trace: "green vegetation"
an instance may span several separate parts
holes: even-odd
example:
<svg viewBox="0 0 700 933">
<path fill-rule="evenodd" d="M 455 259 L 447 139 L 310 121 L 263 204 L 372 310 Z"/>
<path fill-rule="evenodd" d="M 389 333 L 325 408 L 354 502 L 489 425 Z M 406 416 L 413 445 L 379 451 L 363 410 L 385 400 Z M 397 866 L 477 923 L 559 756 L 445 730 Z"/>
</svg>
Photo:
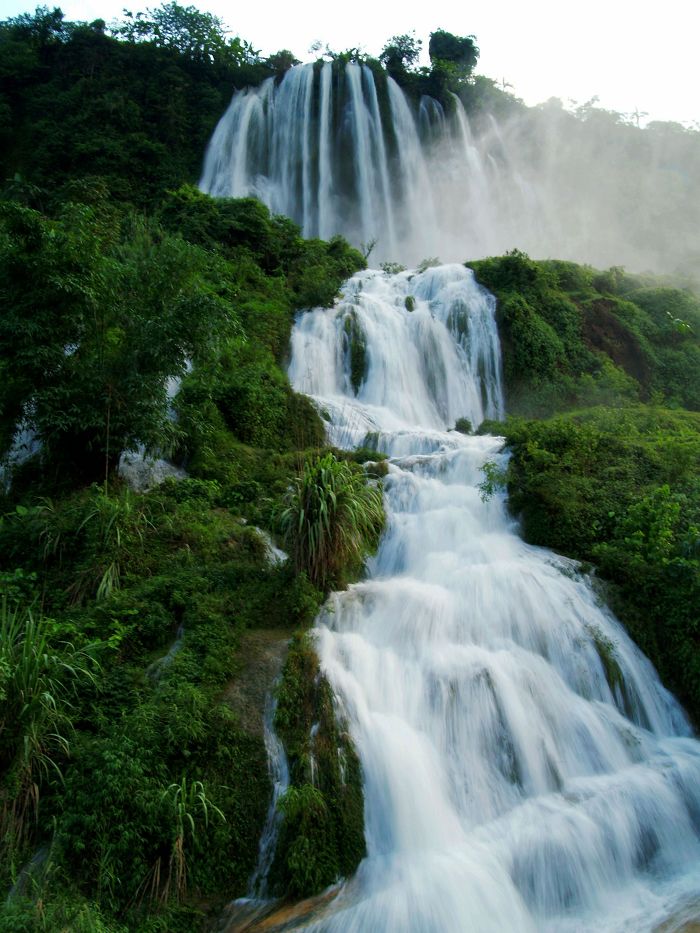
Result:
<svg viewBox="0 0 700 933">
<path fill-rule="evenodd" d="M 66 24 L 59 12 L 44 10 L 0 24 L 4 92 L 0 103 L 1 169 L 8 182 L 0 202 L 0 455 L 4 470 L 0 504 L 0 883 L 14 894 L 0 909 L 2 930 L 197 930 L 228 900 L 247 893 L 270 797 L 262 718 L 264 687 L 271 685 L 287 640 L 314 619 L 323 595 L 292 562 L 273 567 L 256 525 L 273 532 L 296 476 L 319 457 L 324 441 L 323 423 L 309 401 L 292 392 L 282 365 L 295 313 L 306 307 L 332 304 L 343 281 L 365 263 L 343 240 L 305 241 L 294 224 L 251 199 L 214 201 L 192 186 L 206 141 L 233 87 L 260 80 L 285 66 L 281 58 L 266 65 L 244 41 L 227 39 L 215 17 L 170 4 L 129 18 L 107 35 L 103 24 Z M 380 498 L 355 463 L 332 460 L 340 508 L 333 520 L 334 543 L 325 546 L 324 586 L 358 574 L 365 547 L 372 545 L 358 504 L 377 506 Z M 116 471 L 122 453 L 139 449 L 175 460 L 190 476 L 141 493 L 128 489 Z M 335 788 L 333 826 L 342 826 L 343 793 Z M 332 876 L 350 869 L 338 841 Z M 360 770 L 355 771 L 356 810 L 362 847 Z M 308 819 L 289 799 L 289 827 Z M 26 458 L 13 445 L 21 435 L 29 440 Z"/>
<path fill-rule="evenodd" d="M 282 74 L 296 59 L 285 49 L 266 60 L 209 14 L 172 2 L 114 23 L 66 23 L 60 11 L 44 9 L 0 23 L 0 305 L 0 704 L 0 853 L 2 931 L 199 930 L 224 902 L 246 893 L 270 797 L 259 683 L 280 668 L 285 642 L 295 633 L 279 687 L 276 726 L 289 756 L 292 785 L 280 804 L 284 819 L 270 881 L 279 894 L 304 897 L 353 872 L 365 851 L 360 767 L 307 635 L 327 590 L 355 578 L 383 525 L 380 491 L 366 480 L 386 473 L 386 463 L 370 450 L 347 455 L 325 449 L 322 421 L 310 402 L 292 391 L 282 366 L 295 313 L 313 305 L 331 306 L 343 280 L 365 263 L 343 240 L 303 240 L 294 224 L 251 199 L 214 201 L 194 188 L 204 147 L 234 88 Z M 548 421 L 512 420 L 504 427 L 513 451 L 506 481 L 528 538 L 599 564 L 617 609 L 670 685 L 699 717 L 698 606 L 700 315 L 695 297 L 656 280 L 553 262 L 537 263 L 517 253 L 473 264 L 478 277 L 498 295 L 509 410 Z M 372 69 L 392 75 L 413 95 L 431 93 L 449 106 L 457 92 L 471 111 L 519 106 L 490 81 L 471 75 L 479 53 L 474 41 L 438 31 L 430 39 L 431 68 L 416 68 L 419 42 L 409 35 L 393 37 Z M 121 454 L 141 448 L 185 467 L 189 477 L 136 494 L 116 473 Z M 344 329 L 355 393 L 366 375 L 366 341 L 353 315 Z M 272 566 L 257 527 L 283 532 L 293 559 Z M 615 665 L 602 641 L 598 647 L 612 683 Z M 367 59 L 357 49 L 331 56 L 338 62 Z M 487 468 L 484 495 L 504 479 Z M 29 446 L 25 460 L 14 447 L 23 436 Z M 168 381 L 181 382 L 170 400 Z"/>
<path fill-rule="evenodd" d="M 356 575 L 368 551 L 375 549 L 384 521 L 384 515 L 380 488 L 369 486 L 360 467 L 347 461 L 338 460 L 332 452 L 306 463 L 287 498 L 287 505 L 280 517 L 282 532 L 292 552 L 297 570 L 306 574 L 312 583 L 321 590 L 342 588 L 347 574 Z"/>
<path fill-rule="evenodd" d="M 187 853 L 195 846 L 198 830 L 208 828 L 210 811 L 225 824 L 226 818 L 221 810 L 213 804 L 206 794 L 203 783 L 197 780 L 188 783 L 187 777 L 183 776 L 179 784 L 171 784 L 162 795 L 173 829 L 173 839 L 165 882 L 161 883 L 161 865 L 154 871 L 151 883 L 153 892 L 158 892 L 164 902 L 168 902 L 172 888 L 175 893 L 175 897 L 178 901 L 187 891 Z"/>
<path fill-rule="evenodd" d="M 3 380 L 0 390 L 0 454 L 7 452 L 20 422 L 35 433 L 43 445 L 42 457 L 46 470 L 78 472 L 89 482 L 115 466 L 123 450 L 143 444 L 150 449 L 171 449 L 175 427 L 168 416 L 166 378 L 183 376 L 188 358 L 202 357 L 222 338 L 240 333 L 237 311 L 230 304 L 230 273 L 220 258 L 162 230 L 154 221 L 142 216 L 118 213 L 108 202 L 101 187 L 84 193 L 93 203 L 67 201 L 54 219 L 8 200 L 0 204 L 0 294 L 5 311 L 0 324 Z"/>
<path fill-rule="evenodd" d="M 271 883 L 278 893 L 301 897 L 318 892 L 341 877 L 350 877 L 365 854 L 363 800 L 360 764 L 348 734 L 334 711 L 332 691 L 326 679 L 320 674 L 318 660 L 308 635 L 293 640 L 286 662 L 278 695 L 275 726 L 285 746 L 290 766 L 290 787 L 280 802 L 284 820 L 271 873 Z"/>
<path fill-rule="evenodd" d="M 379 57 L 379 61 L 385 66 L 388 74 L 393 77 L 399 79 L 416 66 L 422 46 L 422 41 L 416 38 L 414 33 L 395 36 L 389 39 L 385 45 Z"/>
<path fill-rule="evenodd" d="M 31 200 L 31 206 L 46 209 L 53 200 L 65 200 L 65 187 L 78 179 L 103 178 L 114 201 L 151 209 L 166 191 L 197 179 L 205 146 L 233 91 L 276 74 L 277 62 L 263 60 L 245 40 L 228 37 L 216 17 L 172 2 L 144 13 L 127 14 L 122 22 L 109 27 L 100 19 L 89 24 L 66 22 L 60 10 L 44 8 L 0 23 L 0 75 L 3 79 L 0 108 L 0 177 Z"/>
<path fill-rule="evenodd" d="M 550 547 L 575 558 L 596 564 L 601 578 L 606 582 L 605 596 L 642 649 L 654 662 L 664 683 L 677 694 L 697 724 L 700 720 L 700 620 L 697 613 L 700 593 L 700 414 L 645 406 L 633 406 L 626 409 L 601 407 L 572 412 L 537 422 L 514 418 L 492 428 L 505 434 L 512 452 L 506 477 L 487 475 L 486 493 L 493 492 L 494 484 L 507 481 L 511 509 L 521 517 L 524 536 L 531 542 Z"/>
<path fill-rule="evenodd" d="M 8 317 L 3 362 L 15 375 L 2 389 L 18 404 L 2 406 L 5 451 L 20 424 L 31 426 L 43 445 L 38 453 L 11 471 L 13 482 L 0 501 L 0 595 L 4 595 L 1 686 L 4 704 L 0 774 L 3 839 L 0 876 L 7 887 L 24 878 L 33 853 L 46 849 L 46 863 L 3 909 L 0 922 L 21 929 L 52 929 L 51 923 L 110 929 L 148 929 L 151 917 L 163 917 L 168 929 L 197 930 L 210 910 L 247 891 L 270 794 L 262 729 L 262 702 L 253 722 L 245 702 L 247 632 L 277 631 L 275 645 L 312 621 L 322 596 L 294 566 L 270 567 L 263 540 L 246 521 L 273 529 L 306 447 L 317 448 L 323 436 L 320 418 L 306 400 L 294 395 L 279 364 L 296 307 L 328 300 L 361 259 L 343 243 L 306 243 L 290 223 L 272 218 L 257 202 L 216 202 L 185 188 L 165 202 L 161 219 L 128 217 L 111 202 L 67 208 L 89 219 L 110 218 L 102 239 L 81 239 L 67 223 L 8 201 L 5 216 L 21 219 L 20 234 L 6 227 L 3 245 L 13 261 L 2 268 L 3 287 L 16 318 Z M 323 579 L 338 584 L 359 570 L 365 543 L 353 536 L 352 521 L 364 519 L 359 504 L 380 507 L 380 493 L 367 487 L 360 467 L 332 459 L 339 506 Z M 121 451 L 140 443 L 157 452 L 169 450 L 187 465 L 191 478 L 138 494 L 125 487 L 114 473 Z M 180 374 L 183 379 L 175 420 L 168 416 L 165 379 Z M 177 212 L 188 212 L 190 240 L 167 231 Z M 148 231 L 145 239 L 120 246 L 124 222 Z M 56 272 L 47 279 L 33 255 L 54 250 Z M 143 248 L 134 260 L 143 303 L 135 303 L 132 270 L 120 264 Z M 52 306 L 61 310 L 44 330 L 34 325 Z M 55 362 L 40 369 L 28 348 L 32 331 L 36 357 Z M 192 328 L 176 317 L 190 306 Z"/>
<path fill-rule="evenodd" d="M 475 35 L 460 37 L 439 28 L 430 34 L 428 48 L 431 65 L 427 67 L 419 67 L 417 63 L 423 43 L 412 34 L 395 35 L 387 41 L 379 57 L 379 61 L 394 80 L 409 94 L 417 99 L 422 95 L 428 95 L 436 99 L 448 110 L 454 108 L 454 94 L 465 100 L 471 98 L 476 100 L 475 85 L 481 81 L 488 82 L 492 98 L 508 107 L 517 105 L 515 98 L 494 87 L 487 79 L 473 78 L 473 72 L 480 57 Z"/>
<path fill-rule="evenodd" d="M 446 88 L 453 84 L 458 86 L 470 76 L 478 61 L 479 53 L 475 36 L 458 37 L 441 29 L 430 34 L 429 53 L 432 66 L 431 78 L 434 83 L 443 83 Z"/>
<path fill-rule="evenodd" d="M 11 883 L 39 844 L 49 847 L 49 866 L 37 892 L 26 892 L 54 904 L 71 891 L 95 900 L 106 917 L 118 917 L 130 928 L 142 929 L 150 912 L 168 909 L 186 894 L 186 929 L 197 928 L 196 901 L 244 891 L 255 859 L 268 799 L 266 756 L 260 731 L 243 722 L 227 691 L 239 674 L 238 647 L 248 628 L 265 625 L 289 628 L 308 620 L 300 606 L 299 587 L 288 570 L 267 566 L 261 537 L 222 505 L 224 490 L 216 483 L 184 479 L 139 497 L 118 487 L 79 489 L 53 501 L 14 507 L 0 527 L 4 590 L 44 607 L 45 623 L 18 607 L 8 618 L 16 631 L 24 618 L 22 635 L 6 641 L 4 692 L 10 700 L 22 691 L 24 718 L 13 717 L 13 731 L 3 730 L 3 768 L 0 776 L 5 812 L 16 823 L 25 812 L 25 830 L 4 838 L 17 840 L 2 862 L 3 883 Z M 25 661 L 37 658 L 33 675 L 37 700 L 27 703 L 29 674 L 16 686 L 22 666 L 7 656 L 11 649 Z M 172 786 L 187 788 L 181 794 L 196 825 L 194 834 L 186 814 L 179 822 Z M 203 818 L 196 784 L 226 819 Z M 100 582 L 117 559 L 119 585 L 100 593 Z M 31 791 L 31 807 L 24 803 L 28 786 Z"/>
<path fill-rule="evenodd" d="M 507 408 L 511 413 L 539 417 L 572 408 L 599 404 L 626 405 L 640 400 L 700 411 L 700 301 L 694 295 L 648 276 L 629 275 L 619 268 L 600 273 L 588 267 L 560 261 L 535 262 L 516 250 L 504 256 L 470 263 L 479 281 L 498 297 L 497 318 L 501 335 Z"/>
<path fill-rule="evenodd" d="M 505 475 L 493 464 L 486 464 L 482 495 L 491 495 L 499 485 L 507 485 L 511 510 L 520 517 L 526 539 L 597 566 L 606 596 L 639 645 L 653 661 L 665 683 L 678 695 L 696 722 L 700 722 L 700 621 L 697 614 L 700 595 L 700 302 L 694 294 L 649 276 L 630 275 L 617 267 L 604 272 L 567 262 L 536 262 L 516 250 L 506 256 L 470 263 L 480 281 L 496 294 L 498 322 L 502 340 L 507 408 L 512 414 L 505 424 L 485 423 L 478 430 L 505 434 L 512 453 Z M 604 666 L 614 680 L 615 672 L 604 657 Z"/>
<path fill-rule="evenodd" d="M 290 450 L 322 440 L 320 425 L 308 403 L 293 396 L 279 364 L 288 342 L 295 309 L 332 302 L 341 282 L 363 262 L 343 241 L 303 241 L 291 221 L 273 217 L 257 200 L 217 201 L 183 186 L 163 201 L 161 222 L 116 208 L 100 187 L 83 193 L 92 203 L 66 201 L 55 219 L 10 201 L 0 204 L 0 294 L 7 311 L 0 324 L 3 345 L 0 432 L 0 454 L 8 451 L 18 427 L 30 428 L 42 444 L 41 460 L 44 472 L 63 477 L 67 471 L 89 481 L 105 476 L 116 465 L 122 452 L 142 445 L 152 451 L 194 453 L 222 423 L 239 441 L 252 446 Z M 168 416 L 167 379 L 184 377 L 189 363 L 195 367 L 183 386 L 181 425 Z"/>
<path fill-rule="evenodd" d="M 73 730 L 71 700 L 77 693 L 81 682 L 94 680 L 93 670 L 94 662 L 89 649 L 75 650 L 71 644 L 51 637 L 55 628 L 49 620 L 34 616 L 31 610 L 16 604 L 8 606 L 7 596 L 3 596 L 0 611 L 0 766 L 5 777 L 0 793 L 0 835 L 2 839 L 1 856 L 11 862 L 31 837 L 39 816 L 41 787 L 47 782 L 62 775 L 60 766 L 70 752 L 69 736 Z"/>
</svg>

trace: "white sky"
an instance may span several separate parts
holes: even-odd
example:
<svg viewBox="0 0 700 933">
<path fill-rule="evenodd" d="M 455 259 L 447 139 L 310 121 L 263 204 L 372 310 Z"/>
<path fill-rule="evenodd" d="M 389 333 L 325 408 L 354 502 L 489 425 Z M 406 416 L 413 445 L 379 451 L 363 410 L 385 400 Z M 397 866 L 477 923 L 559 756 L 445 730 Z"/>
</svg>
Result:
<svg viewBox="0 0 700 933">
<path fill-rule="evenodd" d="M 514 93 L 533 105 L 554 96 L 583 103 L 598 94 L 602 106 L 622 112 L 647 111 L 648 119 L 675 120 L 692 126 L 700 122 L 700 54 L 697 37 L 700 32 L 700 0 L 585 0 L 574 5 L 566 0 L 485 0 L 473 5 L 461 0 L 422 0 L 414 5 L 392 0 L 250 0 L 238 4 L 228 0 L 198 0 L 193 4 L 220 17 L 231 30 L 267 54 L 286 47 L 306 61 L 310 44 L 319 39 L 337 51 L 357 46 L 376 55 L 390 36 L 412 31 L 427 44 L 430 31 L 442 28 L 459 35 L 475 34 L 481 54 L 477 72 L 512 84 Z M 158 0 L 64 0 L 44 0 L 50 8 L 57 2 L 70 20 L 119 17 L 124 6 L 134 11 L 159 6 Z M 0 0 L 0 19 L 33 9 L 34 0 Z"/>
</svg>

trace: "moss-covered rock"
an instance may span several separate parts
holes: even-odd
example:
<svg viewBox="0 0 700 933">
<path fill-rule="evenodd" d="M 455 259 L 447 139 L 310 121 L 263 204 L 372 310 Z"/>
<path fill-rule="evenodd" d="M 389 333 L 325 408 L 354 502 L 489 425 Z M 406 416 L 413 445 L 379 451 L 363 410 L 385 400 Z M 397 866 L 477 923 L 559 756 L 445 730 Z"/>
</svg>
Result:
<svg viewBox="0 0 700 933">
<path fill-rule="evenodd" d="M 329 683 L 319 670 L 319 662 L 309 634 L 295 638 L 290 648 L 279 689 L 275 725 L 287 752 L 290 768 L 290 786 L 280 805 L 284 816 L 270 878 L 271 886 L 280 894 L 303 897 L 317 893 L 340 878 L 351 876 L 365 854 L 362 778 L 360 764 L 351 739 L 337 713 Z"/>
<path fill-rule="evenodd" d="M 365 379 L 367 368 L 367 346 L 366 337 L 356 314 L 351 310 L 346 316 L 343 323 L 345 342 L 344 349 L 348 356 L 350 365 L 350 379 L 353 390 L 357 395 Z"/>
</svg>

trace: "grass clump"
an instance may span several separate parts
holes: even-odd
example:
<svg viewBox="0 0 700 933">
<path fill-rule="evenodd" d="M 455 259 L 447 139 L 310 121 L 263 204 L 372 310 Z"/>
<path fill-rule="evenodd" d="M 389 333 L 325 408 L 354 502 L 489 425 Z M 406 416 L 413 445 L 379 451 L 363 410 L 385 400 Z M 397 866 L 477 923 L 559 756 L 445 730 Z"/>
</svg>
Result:
<svg viewBox="0 0 700 933">
<path fill-rule="evenodd" d="M 4 597 L 0 605 L 0 834 L 3 857 L 10 860 L 31 837 L 39 818 L 39 807 L 42 790 L 51 780 L 62 779 L 62 768 L 70 752 L 70 739 L 73 729 L 71 714 L 76 693 L 80 685 L 94 680 L 97 664 L 88 649 L 75 649 L 72 644 L 56 638 L 56 629 L 51 621 L 19 605 L 10 606 Z"/>
<path fill-rule="evenodd" d="M 299 572 L 305 572 L 312 584 L 322 590 L 341 587 L 348 572 L 360 567 L 366 553 L 376 547 L 384 522 L 384 513 L 380 488 L 367 484 L 362 470 L 352 463 L 337 459 L 332 452 L 306 461 L 295 479 L 280 519 L 280 526 Z"/>
</svg>

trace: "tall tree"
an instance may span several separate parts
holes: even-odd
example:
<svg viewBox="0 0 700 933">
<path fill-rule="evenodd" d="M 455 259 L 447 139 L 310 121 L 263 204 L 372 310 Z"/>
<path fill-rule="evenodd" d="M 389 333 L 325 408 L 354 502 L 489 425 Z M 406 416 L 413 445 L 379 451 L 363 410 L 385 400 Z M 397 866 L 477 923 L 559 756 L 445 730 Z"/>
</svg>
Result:
<svg viewBox="0 0 700 933">
<path fill-rule="evenodd" d="M 476 37 L 472 35 L 460 37 L 441 29 L 430 34 L 429 49 L 430 60 L 434 67 L 438 65 L 443 67 L 452 75 L 457 78 L 464 78 L 470 76 L 477 63 L 480 51 L 476 45 Z"/>
</svg>

